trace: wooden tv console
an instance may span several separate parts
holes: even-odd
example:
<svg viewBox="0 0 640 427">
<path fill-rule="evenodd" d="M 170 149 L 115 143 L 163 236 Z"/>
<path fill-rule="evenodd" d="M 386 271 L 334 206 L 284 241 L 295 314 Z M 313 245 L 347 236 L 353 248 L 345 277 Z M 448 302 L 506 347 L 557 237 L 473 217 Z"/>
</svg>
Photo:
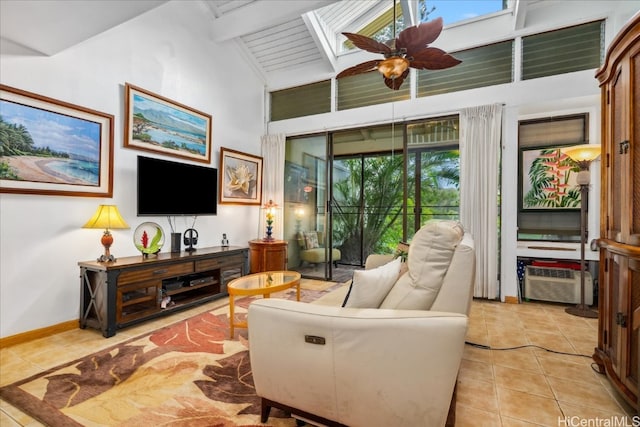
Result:
<svg viewBox="0 0 640 427">
<path fill-rule="evenodd" d="M 231 280 L 248 273 L 248 247 L 231 247 L 215 247 L 199 249 L 195 252 L 161 253 L 144 258 L 143 255 L 120 258 L 113 262 L 84 261 L 77 263 L 80 267 L 80 328 L 92 327 L 101 330 L 104 337 L 114 336 L 117 329 L 156 317 L 167 315 L 176 310 L 186 308 L 228 295 L 226 285 Z"/>
</svg>

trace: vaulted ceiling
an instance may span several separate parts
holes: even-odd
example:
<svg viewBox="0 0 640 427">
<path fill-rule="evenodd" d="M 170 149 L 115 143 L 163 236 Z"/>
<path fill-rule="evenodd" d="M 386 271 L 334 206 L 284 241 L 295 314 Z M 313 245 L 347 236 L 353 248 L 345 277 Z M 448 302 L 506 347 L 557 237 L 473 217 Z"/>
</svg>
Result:
<svg viewBox="0 0 640 427">
<path fill-rule="evenodd" d="M 311 69 L 316 73 L 323 71 L 332 76 L 338 71 L 336 62 L 339 39 L 338 35 L 344 31 L 354 32 L 391 7 L 393 0 L 362 0 L 356 1 L 334 0 L 204 0 L 215 19 L 212 28 L 214 40 L 219 41 L 234 39 L 251 63 L 267 82 L 272 83 L 276 74 Z M 407 14 L 404 21 L 416 23 L 415 14 L 410 13 L 417 10 L 417 0 L 399 0 Z"/>
<path fill-rule="evenodd" d="M 288 76 L 304 74 L 305 70 L 313 70 L 314 74 L 326 79 L 339 72 L 337 46 L 340 41 L 337 35 L 344 31 L 354 32 L 390 7 L 390 0 L 196 0 L 211 20 L 211 36 L 214 41 L 235 43 L 248 62 L 269 87 L 277 86 L 283 81 L 296 81 Z M 28 55 L 54 55 L 163 4 L 169 0 L 1 0 L 0 5 L 0 48 L 3 54 Z M 417 0 L 399 0 L 405 12 L 405 22 L 416 23 Z"/>
</svg>

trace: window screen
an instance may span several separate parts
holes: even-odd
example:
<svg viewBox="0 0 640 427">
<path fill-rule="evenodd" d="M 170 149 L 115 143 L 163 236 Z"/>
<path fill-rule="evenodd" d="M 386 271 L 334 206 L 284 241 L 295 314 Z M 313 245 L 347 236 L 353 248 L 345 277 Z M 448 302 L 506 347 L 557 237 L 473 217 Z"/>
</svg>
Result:
<svg viewBox="0 0 640 427">
<path fill-rule="evenodd" d="M 502 42 L 450 54 L 463 62 L 451 68 L 442 70 L 419 70 L 417 80 L 417 96 L 422 97 L 474 88 L 512 82 L 513 69 L 513 39 Z"/>
<path fill-rule="evenodd" d="M 604 20 L 525 37 L 522 41 L 522 80 L 530 79 L 589 69 L 598 68 L 601 64 L 601 59 L 604 49 Z"/>
<path fill-rule="evenodd" d="M 327 80 L 311 84 L 272 92 L 270 93 L 271 102 L 271 120 L 274 121 L 317 114 L 331 112 L 331 81 Z"/>
<path fill-rule="evenodd" d="M 410 99 L 410 74 L 405 80 L 399 90 L 391 90 L 385 85 L 383 76 L 377 71 L 342 78 L 337 80 L 337 109 L 342 110 Z"/>
</svg>

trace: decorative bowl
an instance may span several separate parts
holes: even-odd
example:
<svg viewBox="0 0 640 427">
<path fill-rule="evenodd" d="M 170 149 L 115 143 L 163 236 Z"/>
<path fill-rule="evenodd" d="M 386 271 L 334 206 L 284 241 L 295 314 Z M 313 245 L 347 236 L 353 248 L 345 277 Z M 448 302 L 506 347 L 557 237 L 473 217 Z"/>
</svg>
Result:
<svg viewBox="0 0 640 427">
<path fill-rule="evenodd" d="M 133 240 L 136 247 L 143 255 L 156 254 L 160 251 L 164 243 L 164 233 L 161 226 L 153 222 L 144 222 L 137 227 L 134 233 Z"/>
</svg>

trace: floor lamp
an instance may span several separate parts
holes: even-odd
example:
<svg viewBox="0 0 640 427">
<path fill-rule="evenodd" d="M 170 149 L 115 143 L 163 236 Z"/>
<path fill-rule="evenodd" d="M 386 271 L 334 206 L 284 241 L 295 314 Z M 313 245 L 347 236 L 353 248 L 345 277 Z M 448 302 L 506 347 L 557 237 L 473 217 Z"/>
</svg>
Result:
<svg viewBox="0 0 640 427">
<path fill-rule="evenodd" d="M 585 255 L 585 251 L 587 227 L 587 206 L 590 178 L 590 174 L 589 170 L 591 162 L 600 155 L 601 149 L 600 145 L 590 144 L 582 144 L 561 149 L 561 151 L 573 160 L 579 166 L 579 170 L 577 178 L 577 183 L 580 187 L 581 200 L 580 217 L 581 252 L 580 259 L 580 303 L 576 306 L 567 308 L 565 311 L 572 315 L 589 318 L 598 318 L 598 313 L 585 304 L 585 272 L 586 268 Z"/>
</svg>

